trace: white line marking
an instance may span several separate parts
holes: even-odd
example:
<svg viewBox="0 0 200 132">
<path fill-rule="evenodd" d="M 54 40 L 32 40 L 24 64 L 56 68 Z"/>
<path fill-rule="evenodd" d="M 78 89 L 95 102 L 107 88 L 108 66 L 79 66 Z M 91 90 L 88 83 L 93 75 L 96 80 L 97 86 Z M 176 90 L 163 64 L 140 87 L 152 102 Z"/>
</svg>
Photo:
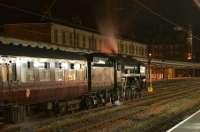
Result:
<svg viewBox="0 0 200 132">
<path fill-rule="evenodd" d="M 200 113 L 200 110 L 194 113 L 190 116 L 176 125 L 170 129 L 165 132 L 171 132 L 178 127 L 193 117 L 199 113 Z"/>
</svg>

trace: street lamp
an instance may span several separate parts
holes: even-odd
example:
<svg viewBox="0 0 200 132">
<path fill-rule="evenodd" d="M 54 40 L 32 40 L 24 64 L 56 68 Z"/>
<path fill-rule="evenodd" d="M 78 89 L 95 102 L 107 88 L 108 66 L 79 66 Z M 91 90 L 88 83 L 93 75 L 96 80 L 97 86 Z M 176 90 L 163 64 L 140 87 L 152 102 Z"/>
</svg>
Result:
<svg viewBox="0 0 200 132">
<path fill-rule="evenodd" d="M 148 70 L 149 74 L 148 72 L 149 76 L 149 79 L 148 92 L 151 92 L 149 93 L 153 92 L 153 89 L 151 75 L 151 64 L 152 54 L 150 51 L 148 54 Z"/>
<path fill-rule="evenodd" d="M 192 59 L 192 53 L 188 53 L 187 58 L 188 61 L 191 61 Z"/>
</svg>

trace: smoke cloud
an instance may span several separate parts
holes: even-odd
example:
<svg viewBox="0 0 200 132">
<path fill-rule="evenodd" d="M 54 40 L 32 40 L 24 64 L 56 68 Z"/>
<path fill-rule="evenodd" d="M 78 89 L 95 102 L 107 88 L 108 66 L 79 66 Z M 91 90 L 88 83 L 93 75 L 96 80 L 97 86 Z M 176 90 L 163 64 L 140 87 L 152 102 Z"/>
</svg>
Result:
<svg viewBox="0 0 200 132">
<path fill-rule="evenodd" d="M 115 9 L 116 1 L 110 0 L 104 0 L 104 7 L 101 8 L 105 10 L 102 10 L 103 13 L 102 13 L 100 18 L 97 22 L 98 29 L 100 33 L 104 35 L 106 37 L 104 43 L 104 44 L 101 48 L 101 52 L 108 54 L 117 53 L 118 53 L 117 43 L 116 36 L 117 32 L 118 34 L 118 30 L 115 17 L 115 13 L 113 11 L 114 7 Z"/>
</svg>

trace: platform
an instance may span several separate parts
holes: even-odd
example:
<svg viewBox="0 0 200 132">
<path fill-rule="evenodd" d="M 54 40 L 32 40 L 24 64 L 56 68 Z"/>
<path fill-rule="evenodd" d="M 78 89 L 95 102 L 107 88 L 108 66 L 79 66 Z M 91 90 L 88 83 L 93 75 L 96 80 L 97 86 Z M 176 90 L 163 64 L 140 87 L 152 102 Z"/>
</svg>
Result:
<svg viewBox="0 0 200 132">
<path fill-rule="evenodd" d="M 168 132 L 200 132 L 200 110 L 196 112 L 184 120 L 180 122 L 180 123 L 176 125 L 167 131 Z"/>
</svg>

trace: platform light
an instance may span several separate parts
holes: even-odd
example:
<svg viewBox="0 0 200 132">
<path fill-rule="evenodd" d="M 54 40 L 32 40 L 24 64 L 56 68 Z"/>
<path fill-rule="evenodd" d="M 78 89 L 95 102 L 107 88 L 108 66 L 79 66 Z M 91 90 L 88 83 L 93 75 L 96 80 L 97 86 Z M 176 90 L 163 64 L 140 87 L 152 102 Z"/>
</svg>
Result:
<svg viewBox="0 0 200 132">
<path fill-rule="evenodd" d="M 96 63 L 99 64 L 105 64 L 107 63 L 103 60 L 100 60 Z"/>
<path fill-rule="evenodd" d="M 96 64 L 106 64 L 106 63 L 108 60 L 108 58 L 94 57 L 93 59 L 93 63 Z"/>
<path fill-rule="evenodd" d="M 75 70 L 79 70 L 81 66 L 79 65 L 81 64 L 75 64 L 74 67 Z"/>
<path fill-rule="evenodd" d="M 36 61 L 35 63 L 34 61 L 34 67 L 39 68 L 43 68 L 44 67 L 44 63 Z"/>
<path fill-rule="evenodd" d="M 17 64 L 26 63 L 28 59 L 25 57 L 17 57 L 16 62 Z M 30 60 L 30 59 L 29 58 L 29 60 Z"/>
<path fill-rule="evenodd" d="M 149 53 L 148 56 L 151 57 L 152 55 L 152 53 Z"/>
<path fill-rule="evenodd" d="M 67 63 L 61 63 L 61 67 L 65 69 L 69 69 L 69 64 Z"/>
<path fill-rule="evenodd" d="M 187 60 L 192 60 L 192 53 L 188 53 Z"/>
<path fill-rule="evenodd" d="M 140 66 L 140 72 L 141 74 L 145 74 L 146 72 L 146 70 L 145 66 Z"/>
<path fill-rule="evenodd" d="M 150 51 L 148 54 L 148 70 L 149 74 L 148 72 L 149 76 L 149 80 L 148 91 L 150 93 L 154 92 L 153 91 L 152 79 L 151 74 L 151 58 L 152 60 L 151 56 L 152 58 L 152 54 Z"/>
</svg>

